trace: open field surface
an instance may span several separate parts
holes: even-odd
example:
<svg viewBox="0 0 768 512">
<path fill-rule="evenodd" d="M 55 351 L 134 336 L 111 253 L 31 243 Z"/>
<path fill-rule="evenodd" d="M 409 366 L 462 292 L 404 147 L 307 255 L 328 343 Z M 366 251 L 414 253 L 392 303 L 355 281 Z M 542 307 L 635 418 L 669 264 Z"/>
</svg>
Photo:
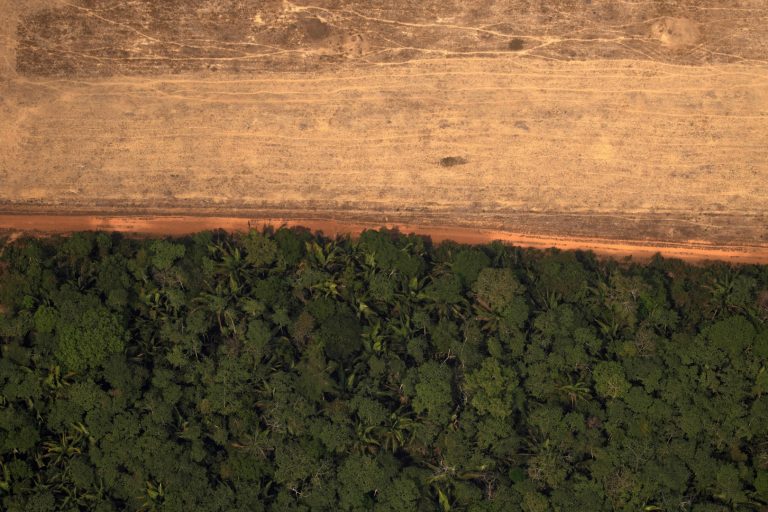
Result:
<svg viewBox="0 0 768 512">
<path fill-rule="evenodd" d="M 552 240 L 588 248 L 613 245 L 638 254 L 650 248 L 704 250 L 724 259 L 768 260 L 768 5 L 764 1 L 572 2 L 510 0 L 505 2 L 0 1 L 0 228 L 22 228 L 27 220 L 12 215 L 91 214 L 122 219 L 137 215 L 208 216 L 240 219 L 286 219 L 349 226 L 416 225 L 423 232 L 485 233 L 504 240 Z"/>
</svg>

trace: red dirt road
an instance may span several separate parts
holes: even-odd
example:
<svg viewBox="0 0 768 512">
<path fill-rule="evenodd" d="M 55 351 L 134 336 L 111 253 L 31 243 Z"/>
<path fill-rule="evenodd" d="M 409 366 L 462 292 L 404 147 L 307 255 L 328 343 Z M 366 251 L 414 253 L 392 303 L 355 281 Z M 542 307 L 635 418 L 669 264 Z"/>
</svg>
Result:
<svg viewBox="0 0 768 512">
<path fill-rule="evenodd" d="M 258 229 L 265 225 L 296 227 L 301 226 L 328 236 L 347 234 L 354 236 L 366 229 L 388 228 L 429 237 L 436 242 L 451 240 L 462 243 L 481 244 L 497 240 L 514 245 L 539 249 L 556 248 L 563 250 L 590 250 L 601 256 L 620 258 L 629 256 L 637 260 L 646 260 L 659 253 L 668 258 L 677 258 L 692 262 L 700 262 L 714 260 L 737 264 L 768 264 L 768 248 L 759 246 L 730 248 L 726 250 L 700 241 L 690 241 L 674 244 L 659 242 L 649 242 L 641 244 L 636 242 L 585 238 L 567 238 L 538 236 L 485 229 L 461 228 L 444 228 L 429 226 L 383 222 L 379 224 L 367 224 L 320 219 L 171 216 L 143 216 L 139 217 L 76 215 L 0 215 L 0 233 L 39 235 L 60 234 L 90 230 L 119 232 L 144 236 L 181 236 L 205 230 L 222 229 L 235 232 L 241 232 L 253 228 Z"/>
</svg>

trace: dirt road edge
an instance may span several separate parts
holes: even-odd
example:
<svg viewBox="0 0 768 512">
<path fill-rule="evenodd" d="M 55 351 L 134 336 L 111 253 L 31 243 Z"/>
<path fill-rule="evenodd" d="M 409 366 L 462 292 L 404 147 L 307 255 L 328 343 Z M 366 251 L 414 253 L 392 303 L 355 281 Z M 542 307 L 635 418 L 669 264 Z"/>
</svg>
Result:
<svg viewBox="0 0 768 512">
<path fill-rule="evenodd" d="M 221 229 L 240 233 L 251 228 L 261 229 L 264 225 L 302 227 L 331 236 L 346 234 L 354 236 L 367 229 L 387 228 L 429 237 L 435 242 L 450 240 L 461 243 L 480 244 L 496 241 L 524 247 L 540 249 L 555 248 L 563 250 L 590 250 L 601 256 L 620 258 L 631 256 L 633 260 L 648 260 L 658 253 L 667 258 L 677 258 L 691 262 L 720 261 L 737 264 L 768 264 L 768 246 L 723 247 L 696 241 L 675 244 L 643 240 L 613 240 L 567 237 L 552 237 L 475 228 L 421 225 L 385 222 L 373 223 L 349 222 L 314 218 L 192 216 L 161 216 L 55 215 L 0 215 L 0 233 L 39 236 L 70 233 L 78 231 L 99 231 L 118 232 L 140 236 L 181 236 L 205 230 Z"/>
</svg>

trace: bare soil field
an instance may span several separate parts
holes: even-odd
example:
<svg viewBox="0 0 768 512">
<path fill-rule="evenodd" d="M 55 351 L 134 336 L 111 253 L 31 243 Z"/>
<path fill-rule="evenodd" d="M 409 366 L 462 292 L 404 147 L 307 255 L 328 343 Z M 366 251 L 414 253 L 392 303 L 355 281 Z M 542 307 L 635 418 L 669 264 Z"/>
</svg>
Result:
<svg viewBox="0 0 768 512">
<path fill-rule="evenodd" d="M 141 219 L 153 218 L 153 229 L 194 216 L 202 225 L 275 219 L 349 231 L 385 225 L 467 240 L 495 238 L 536 246 L 578 247 L 642 255 L 654 250 L 681 257 L 768 261 L 768 3 L 762 0 L 674 0 L 654 2 L 602 0 L 373 1 L 369 0 L 281 1 L 217 0 L 0 0 L 0 228 L 45 231 L 71 231 L 74 222 L 110 229 L 151 230 Z"/>
</svg>

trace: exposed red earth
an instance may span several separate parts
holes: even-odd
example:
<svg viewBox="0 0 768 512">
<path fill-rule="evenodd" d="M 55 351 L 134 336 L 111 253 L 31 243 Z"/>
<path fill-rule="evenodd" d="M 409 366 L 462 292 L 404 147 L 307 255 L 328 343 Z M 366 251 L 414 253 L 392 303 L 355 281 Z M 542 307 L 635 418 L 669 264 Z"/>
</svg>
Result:
<svg viewBox="0 0 768 512">
<path fill-rule="evenodd" d="M 601 256 L 620 258 L 631 256 L 633 260 L 643 261 L 659 253 L 668 258 L 677 258 L 693 262 L 701 262 L 715 260 L 737 264 L 742 263 L 768 264 L 768 251 L 759 247 L 744 247 L 727 250 L 696 241 L 674 244 L 639 244 L 625 241 L 590 239 L 545 237 L 482 229 L 454 228 L 387 223 L 379 225 L 316 219 L 301 219 L 171 216 L 147 216 L 125 217 L 72 215 L 0 215 L 0 234 L 4 231 L 15 236 L 22 234 L 44 236 L 52 234 L 64 234 L 77 231 L 114 231 L 137 236 L 182 236 L 205 230 L 223 229 L 232 232 L 242 232 L 267 226 L 303 227 L 328 236 L 347 234 L 355 235 L 366 229 L 387 228 L 429 237 L 434 243 L 448 240 L 470 244 L 483 244 L 497 240 L 518 246 L 546 249 L 553 247 L 563 250 L 590 250 Z"/>
</svg>

